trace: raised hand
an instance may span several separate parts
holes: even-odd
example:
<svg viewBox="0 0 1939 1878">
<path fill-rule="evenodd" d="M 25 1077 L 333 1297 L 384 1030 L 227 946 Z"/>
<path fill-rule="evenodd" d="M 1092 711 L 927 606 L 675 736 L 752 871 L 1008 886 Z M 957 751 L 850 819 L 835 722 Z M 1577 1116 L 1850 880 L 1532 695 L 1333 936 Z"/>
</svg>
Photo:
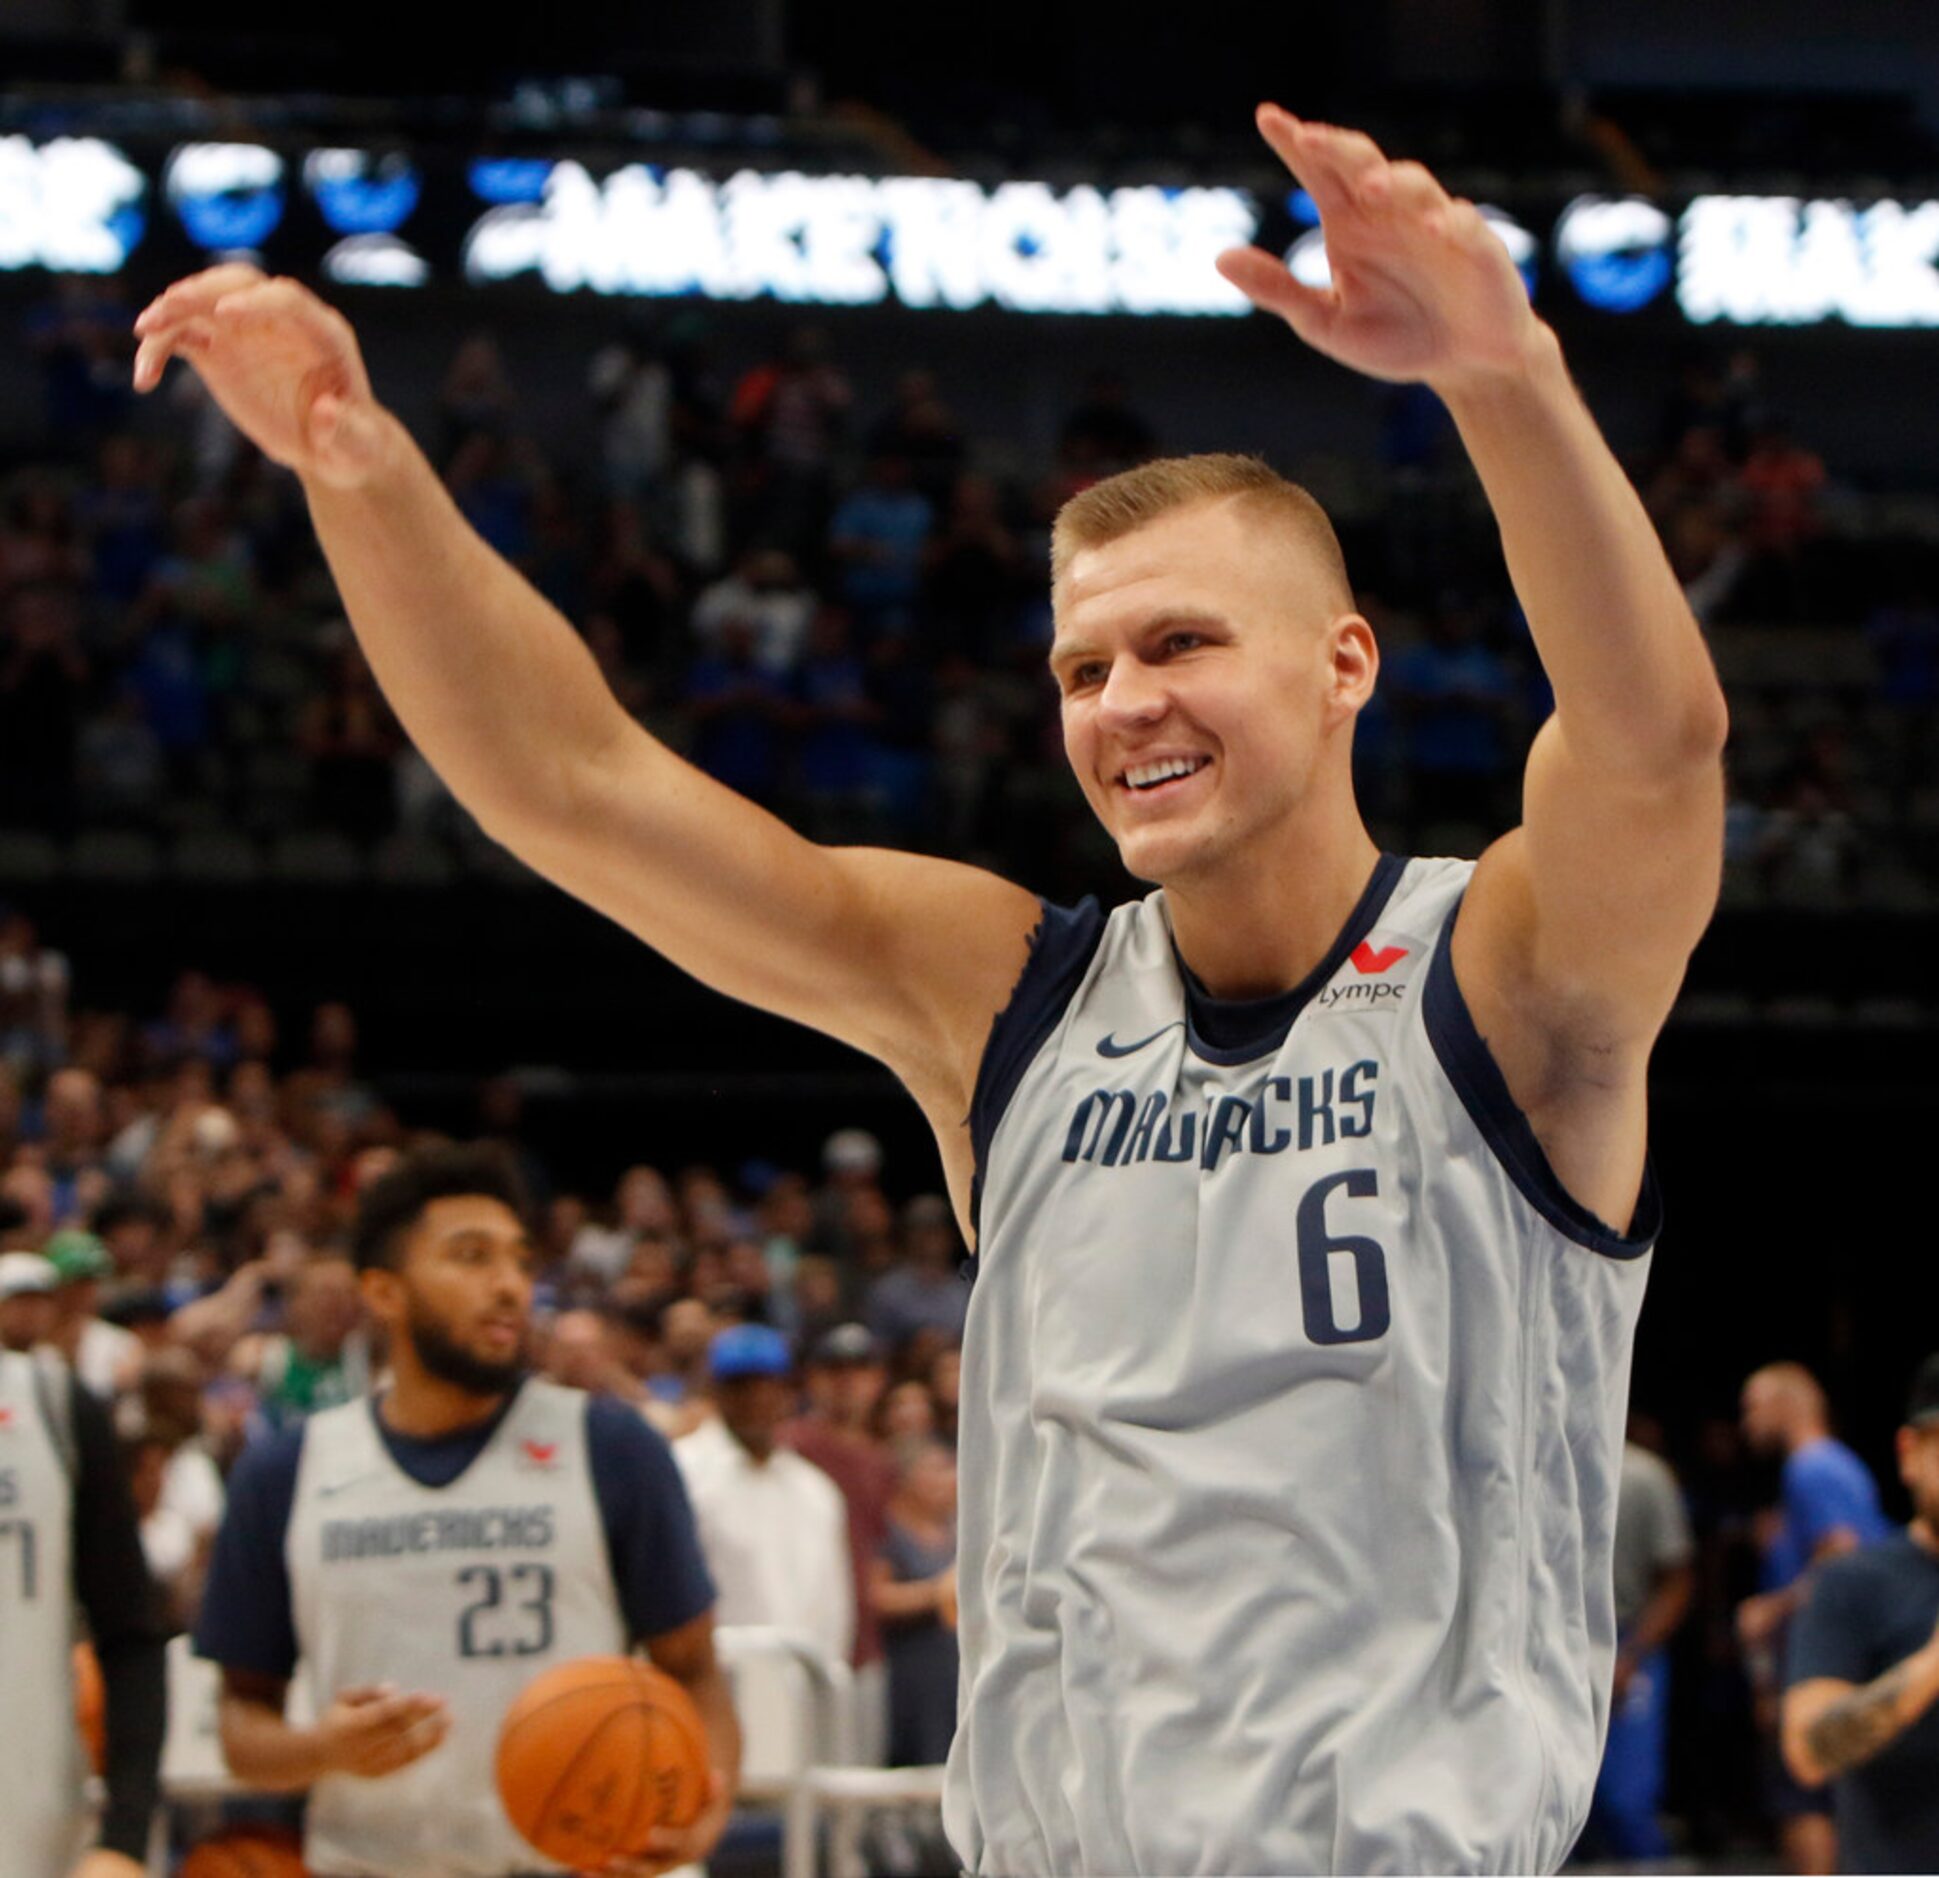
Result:
<svg viewBox="0 0 1939 1878">
<path fill-rule="evenodd" d="M 339 488 L 357 487 L 382 467 L 388 436 L 349 322 L 300 284 L 241 264 L 224 264 L 178 281 L 144 309 L 134 324 L 139 340 L 133 383 L 140 393 L 155 389 L 171 356 L 192 364 L 229 419 L 269 457 L 300 475 Z"/>
<path fill-rule="evenodd" d="M 1367 375 L 1393 381 L 1424 381 L 1440 391 L 1521 368 L 1540 329 L 1517 269 L 1473 203 L 1449 196 L 1431 174 L 1415 161 L 1391 162 L 1364 133 L 1306 122 L 1269 103 L 1256 111 L 1259 130 L 1318 207 L 1331 271 L 1332 287 L 1319 291 L 1296 282 L 1283 262 L 1256 248 L 1231 248 L 1217 258 L 1220 272 L 1260 307 L 1283 318 L 1306 344 Z"/>
</svg>

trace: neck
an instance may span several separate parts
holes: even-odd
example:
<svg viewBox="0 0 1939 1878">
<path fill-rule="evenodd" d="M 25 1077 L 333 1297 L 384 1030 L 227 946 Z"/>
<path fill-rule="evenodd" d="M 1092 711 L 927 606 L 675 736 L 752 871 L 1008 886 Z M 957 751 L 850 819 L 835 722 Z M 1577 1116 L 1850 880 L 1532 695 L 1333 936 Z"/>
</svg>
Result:
<svg viewBox="0 0 1939 1878">
<path fill-rule="evenodd" d="M 503 1407 L 511 1391 L 482 1396 L 428 1373 L 402 1337 L 393 1340 L 391 1387 L 381 1400 L 379 1411 L 385 1424 L 398 1434 L 427 1439 L 453 1434 L 488 1420 Z"/>
<path fill-rule="evenodd" d="M 1930 1554 L 1939 1555 L 1939 1528 L 1930 1520 L 1921 1516 L 1915 1516 L 1908 1526 L 1908 1532 L 1914 1543 Z"/>
<path fill-rule="evenodd" d="M 1249 852 L 1210 875 L 1166 884 L 1166 901 L 1180 955 L 1209 993 L 1222 998 L 1266 997 L 1294 988 L 1325 957 L 1367 885 L 1380 853 L 1349 801 L 1347 814 L 1329 817 L 1323 833 L 1280 840 L 1268 858 Z"/>
<path fill-rule="evenodd" d="M 1795 1454 L 1805 1447 L 1828 1436 L 1828 1426 L 1816 1421 L 1811 1421 L 1795 1427 L 1789 1435 L 1787 1453 Z"/>
<path fill-rule="evenodd" d="M 757 1465 L 765 1465 L 770 1459 L 774 1451 L 773 1439 L 761 1440 L 752 1440 L 722 1421 L 729 1433 Z"/>
</svg>

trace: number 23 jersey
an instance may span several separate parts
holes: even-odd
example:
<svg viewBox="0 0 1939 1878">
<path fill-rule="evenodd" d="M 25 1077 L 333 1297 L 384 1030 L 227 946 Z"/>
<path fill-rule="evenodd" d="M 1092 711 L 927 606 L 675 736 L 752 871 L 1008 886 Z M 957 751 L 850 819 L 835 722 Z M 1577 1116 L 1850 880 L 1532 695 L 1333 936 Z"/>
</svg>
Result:
<svg viewBox="0 0 1939 1878">
<path fill-rule="evenodd" d="M 446 1486 L 424 1486 L 398 1466 L 377 1429 L 372 1401 L 363 1398 L 317 1414 L 306 1425 L 285 1546 L 292 1608 L 309 1694 L 319 1714 L 342 1688 L 386 1682 L 445 1695 L 454 1725 L 444 1744 L 407 1768 L 375 1781 L 332 1776 L 316 1784 L 308 1809 L 306 1860 L 311 1869 L 347 1875 L 503 1874 L 547 1867 L 507 1822 L 496 1793 L 493 1765 L 499 1719 L 540 1671 L 578 1656 L 626 1651 L 629 1635 L 610 1564 L 587 1449 L 587 1400 L 583 1393 L 528 1379 L 477 1458 Z"/>
<path fill-rule="evenodd" d="M 1614 1639 L 1611 1551 L 1630 1352 L 1659 1207 L 1649 1179 L 1628 1234 L 1601 1225 L 1562 1191 L 1466 1012 L 1447 947 L 1471 863 L 1384 857 L 1327 959 L 1286 997 L 1235 1007 L 1187 983 L 1160 892 L 1111 912 L 1050 910 L 984 1058 L 975 1111 L 980 1246 L 964 1350 L 959 1581 L 964 1695 L 944 1808 L 953 1844 L 973 1872 L 1005 1873 L 1553 1870 L 1586 1817 L 1600 1752 Z"/>
</svg>

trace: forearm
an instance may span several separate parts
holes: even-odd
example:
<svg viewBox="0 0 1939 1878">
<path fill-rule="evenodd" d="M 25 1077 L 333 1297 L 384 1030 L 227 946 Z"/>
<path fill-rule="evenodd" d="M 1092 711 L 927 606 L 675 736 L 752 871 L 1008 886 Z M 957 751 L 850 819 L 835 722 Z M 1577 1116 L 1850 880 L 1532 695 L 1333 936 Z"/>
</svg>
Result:
<svg viewBox="0 0 1939 1878">
<path fill-rule="evenodd" d="M 1665 1575 L 1651 1592 L 1623 1645 L 1623 1654 L 1631 1661 L 1637 1661 L 1665 1645 L 1681 1624 L 1688 1610 L 1693 1593 L 1693 1573 L 1686 1567 Z"/>
<path fill-rule="evenodd" d="M 886 1622 L 910 1621 L 934 1617 L 942 1608 L 942 1582 L 940 1577 L 913 1581 L 884 1580 L 871 1585 L 871 1598 L 876 1614 Z"/>
<path fill-rule="evenodd" d="M 1558 717 L 1573 756 L 1600 769 L 1652 779 L 1688 761 L 1712 762 L 1722 737 L 1725 704 L 1706 648 L 1646 510 L 1575 389 L 1552 331 L 1538 325 L 1523 369 L 1441 390 L 1497 518 L 1509 572 L 1555 694 Z"/>
<path fill-rule="evenodd" d="M 1923 1716 L 1939 1696 L 1939 1650 L 1930 1645 L 1894 1666 L 1870 1683 L 1833 1702 L 1803 1730 L 1803 1744 L 1824 1779 L 1836 1777 L 1874 1758 Z"/>
<path fill-rule="evenodd" d="M 412 740 L 461 802 L 493 833 L 526 817 L 571 813 L 571 756 L 596 754 L 628 721 L 575 630 L 475 533 L 397 418 L 385 413 L 382 469 L 354 490 L 305 482 L 312 520 L 358 639 L 381 687 Z"/>
<path fill-rule="evenodd" d="M 220 1706 L 220 1735 L 225 1762 L 236 1778 L 252 1788 L 267 1791 L 301 1791 L 311 1786 L 329 1769 L 320 1732 L 314 1728 L 294 1725 L 268 1703 L 226 1694 Z"/>
<path fill-rule="evenodd" d="M 725 1778 L 730 1795 L 738 1791 L 742 1746 L 741 1730 L 727 1677 L 717 1663 L 684 1684 L 699 1710 L 706 1730 L 711 1764 Z"/>
</svg>

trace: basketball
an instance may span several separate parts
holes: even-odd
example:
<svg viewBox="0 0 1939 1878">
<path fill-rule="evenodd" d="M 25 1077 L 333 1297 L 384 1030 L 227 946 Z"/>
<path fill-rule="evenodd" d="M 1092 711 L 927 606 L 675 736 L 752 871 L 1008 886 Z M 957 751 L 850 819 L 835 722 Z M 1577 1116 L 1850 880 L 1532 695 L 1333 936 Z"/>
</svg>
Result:
<svg viewBox="0 0 1939 1878">
<path fill-rule="evenodd" d="M 296 1838 L 261 1827 L 225 1833 L 199 1843 L 189 1852 L 179 1868 L 178 1878 L 308 1878 Z"/>
<path fill-rule="evenodd" d="M 76 1724 L 94 1773 L 102 1773 L 105 1763 L 105 1687 L 97 1656 L 89 1643 L 77 1643 L 73 1650 L 73 1676 Z"/>
<path fill-rule="evenodd" d="M 580 1870 L 597 1869 L 607 1858 L 639 1852 L 656 1826 L 687 1826 L 699 1815 L 708 1793 L 710 1766 L 704 1725 L 690 1695 L 670 1677 L 637 1659 L 600 1655 L 562 1664 L 539 1675 L 510 1707 L 501 1728 L 496 1757 L 496 1782 L 507 1815 L 516 1830 L 542 1855 Z"/>
</svg>

